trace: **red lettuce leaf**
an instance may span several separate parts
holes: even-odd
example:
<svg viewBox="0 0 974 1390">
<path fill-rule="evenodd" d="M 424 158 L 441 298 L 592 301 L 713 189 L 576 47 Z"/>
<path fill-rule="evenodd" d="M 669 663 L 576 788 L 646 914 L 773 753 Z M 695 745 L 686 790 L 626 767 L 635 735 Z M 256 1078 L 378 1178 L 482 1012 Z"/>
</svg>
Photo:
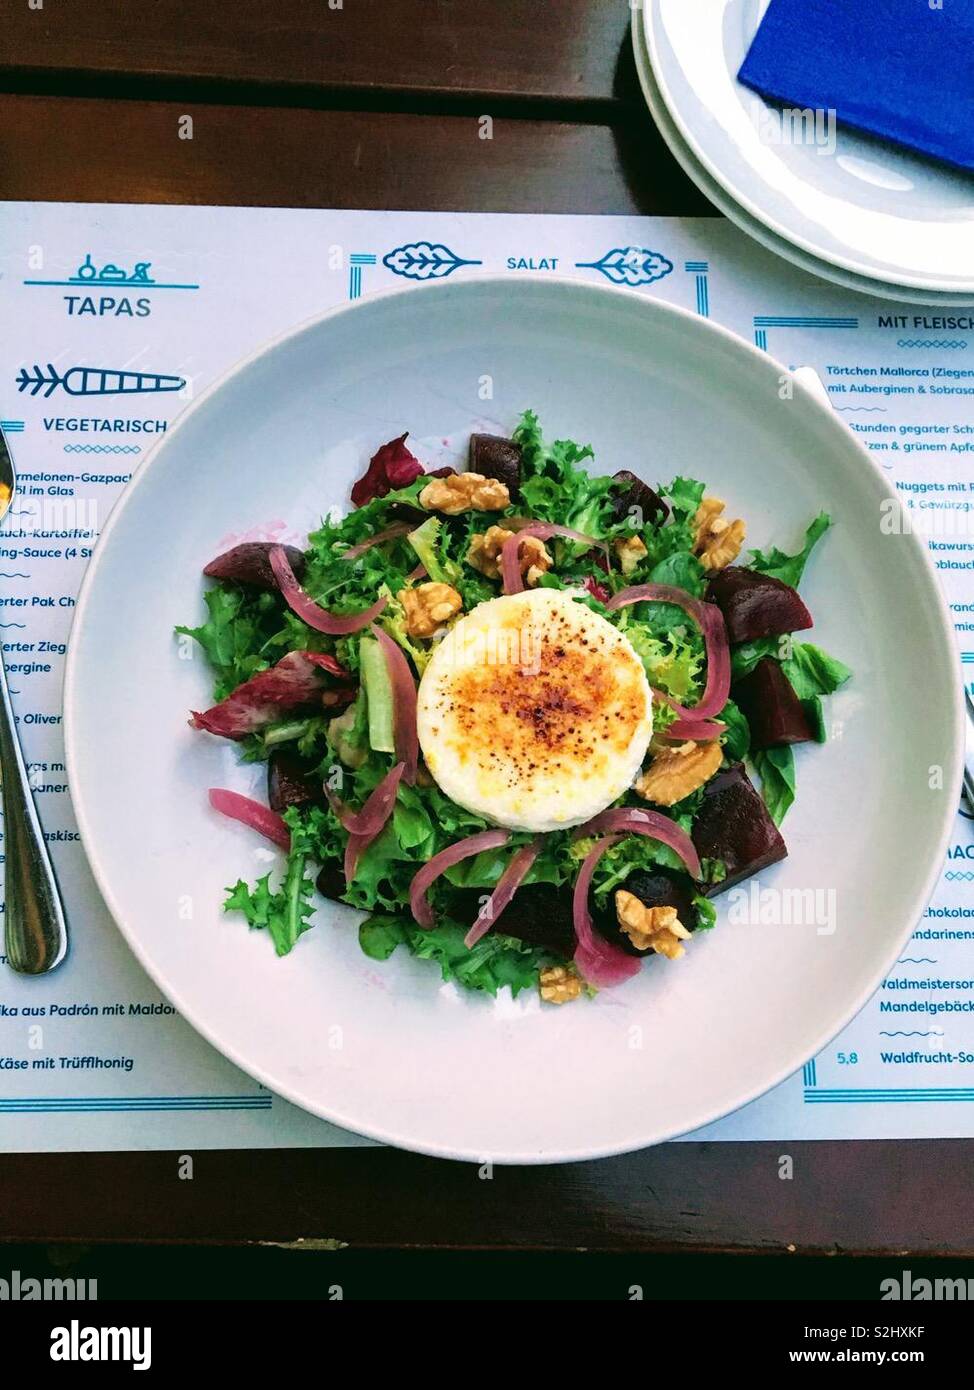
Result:
<svg viewBox="0 0 974 1390">
<path fill-rule="evenodd" d="M 257 674 L 241 685 L 226 698 L 206 711 L 192 713 L 191 726 L 229 739 L 240 739 L 277 719 L 284 713 L 299 707 L 320 702 L 326 683 L 321 673 L 325 671 L 340 678 L 347 678 L 347 674 L 335 659 L 329 655 L 305 651 L 296 651 L 287 654 L 274 666 Z"/>
<path fill-rule="evenodd" d="M 373 457 L 365 474 L 355 482 L 351 491 L 351 500 L 356 507 L 360 507 L 373 500 L 387 496 L 390 492 L 404 488 L 426 473 L 423 466 L 405 445 L 408 432 L 381 446 Z M 456 471 L 451 467 L 444 467 L 427 474 L 432 478 L 440 478 L 452 475 Z"/>
<path fill-rule="evenodd" d="M 385 497 L 392 491 L 406 487 L 424 473 L 423 466 L 405 445 L 408 432 L 381 446 L 372 458 L 366 472 L 352 487 L 351 500 L 357 508 L 377 498 Z"/>
</svg>

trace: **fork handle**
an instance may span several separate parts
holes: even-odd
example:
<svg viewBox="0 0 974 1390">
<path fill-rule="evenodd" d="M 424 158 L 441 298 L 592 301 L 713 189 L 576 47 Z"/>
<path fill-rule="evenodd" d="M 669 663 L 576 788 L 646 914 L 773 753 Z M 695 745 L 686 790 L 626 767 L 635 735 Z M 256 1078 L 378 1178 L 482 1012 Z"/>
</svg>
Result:
<svg viewBox="0 0 974 1390">
<path fill-rule="evenodd" d="M 67 952 L 67 929 L 60 892 L 38 818 L 13 715 L 2 654 L 0 648 L 0 767 L 4 823 L 5 891 L 4 930 L 7 966 L 22 974 L 39 975 L 56 968 Z"/>
</svg>

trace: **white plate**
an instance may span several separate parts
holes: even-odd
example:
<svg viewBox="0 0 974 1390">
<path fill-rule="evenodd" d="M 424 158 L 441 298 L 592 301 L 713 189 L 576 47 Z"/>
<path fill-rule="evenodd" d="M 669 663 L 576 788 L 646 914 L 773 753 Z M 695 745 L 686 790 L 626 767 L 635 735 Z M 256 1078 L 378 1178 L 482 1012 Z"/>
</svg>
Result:
<svg viewBox="0 0 974 1390">
<path fill-rule="evenodd" d="M 881 535 L 880 504 L 894 496 L 887 481 L 831 410 L 801 386 L 783 402 L 784 368 L 718 326 L 635 293 L 542 277 L 480 277 L 365 299 L 316 320 L 247 361 L 197 401 L 151 453 L 110 518 L 82 587 L 68 660 L 64 706 L 69 777 L 84 844 L 106 901 L 136 955 L 181 1013 L 228 1057 L 285 1098 L 340 1125 L 403 1147 L 472 1160 L 543 1162 L 600 1156 L 660 1141 L 712 1121 L 790 1075 L 863 1006 L 921 913 L 940 870 L 960 783 L 960 694 L 949 622 L 926 553 L 916 538 Z M 189 730 L 186 711 L 207 704 L 211 681 L 202 660 L 181 660 L 171 627 L 202 614 L 201 566 L 236 535 L 283 521 L 300 534 L 347 491 L 376 445 L 408 428 L 420 455 L 437 463 L 462 453 L 471 428 L 505 430 L 530 405 L 552 435 L 593 441 L 603 470 L 632 467 L 652 478 L 698 473 L 748 521 L 753 542 L 791 545 L 823 504 L 838 522 L 811 566 L 805 590 L 823 646 L 855 664 L 856 679 L 834 702 L 835 737 L 828 747 L 799 750 L 800 797 L 785 829 L 792 857 L 760 878 L 764 887 L 834 890 L 838 929 L 721 923 L 674 965 L 661 960 L 621 988 L 558 1010 L 533 997 L 481 999 L 441 985 L 435 967 L 401 954 L 380 965 L 359 953 L 355 912 L 321 901 L 317 926 L 284 961 L 275 958 L 269 938 L 221 912 L 224 885 L 265 872 L 274 853 L 208 809 L 206 787 L 260 788 L 260 771 L 237 764 L 233 746 Z M 945 791 L 928 790 L 930 765 L 943 767 Z"/>
<path fill-rule="evenodd" d="M 940 294 L 930 291 L 920 291 L 868 278 L 821 260 L 776 234 L 737 203 L 700 163 L 680 133 L 662 97 L 649 59 L 641 12 L 633 11 L 631 29 L 636 69 L 644 96 L 655 123 L 668 147 L 687 174 L 720 211 L 761 245 L 806 272 L 857 293 L 937 308 L 966 307 L 971 304 L 972 295 Z"/>
<path fill-rule="evenodd" d="M 834 151 L 771 138 L 781 129 L 775 108 L 737 81 L 737 74 L 768 3 L 761 0 L 645 0 L 644 24 L 649 56 L 661 94 L 683 139 L 713 179 L 752 217 L 813 256 L 868 278 L 933 292 L 974 295 L 974 177 L 838 127 Z"/>
</svg>

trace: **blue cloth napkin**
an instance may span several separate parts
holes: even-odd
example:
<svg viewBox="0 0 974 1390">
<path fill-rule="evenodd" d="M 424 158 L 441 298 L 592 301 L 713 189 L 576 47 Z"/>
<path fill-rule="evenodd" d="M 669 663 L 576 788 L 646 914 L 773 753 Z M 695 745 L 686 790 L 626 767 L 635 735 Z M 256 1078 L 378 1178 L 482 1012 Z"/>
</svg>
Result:
<svg viewBox="0 0 974 1390">
<path fill-rule="evenodd" d="M 835 110 L 838 120 L 865 132 L 966 169 L 974 170 L 974 0 L 819 0 L 772 0 L 739 73 L 740 81 L 769 99 L 787 107 Z"/>
</svg>

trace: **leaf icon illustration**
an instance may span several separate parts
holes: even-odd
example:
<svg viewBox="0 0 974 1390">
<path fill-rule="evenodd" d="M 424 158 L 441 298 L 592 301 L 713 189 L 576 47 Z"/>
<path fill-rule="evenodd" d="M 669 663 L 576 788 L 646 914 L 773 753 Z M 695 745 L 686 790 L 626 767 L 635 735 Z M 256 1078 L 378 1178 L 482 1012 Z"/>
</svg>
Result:
<svg viewBox="0 0 974 1390">
<path fill-rule="evenodd" d="M 469 260 L 461 258 L 443 244 L 422 241 L 401 246 L 392 250 L 383 257 L 383 264 L 396 275 L 422 281 L 445 278 L 461 266 L 483 264 L 478 260 Z"/>
<path fill-rule="evenodd" d="M 591 268 L 599 271 L 614 284 L 633 287 L 656 282 L 673 271 L 673 263 L 660 253 L 646 248 L 628 247 L 609 250 L 599 261 L 588 263 L 576 263 L 576 268 Z"/>
</svg>

